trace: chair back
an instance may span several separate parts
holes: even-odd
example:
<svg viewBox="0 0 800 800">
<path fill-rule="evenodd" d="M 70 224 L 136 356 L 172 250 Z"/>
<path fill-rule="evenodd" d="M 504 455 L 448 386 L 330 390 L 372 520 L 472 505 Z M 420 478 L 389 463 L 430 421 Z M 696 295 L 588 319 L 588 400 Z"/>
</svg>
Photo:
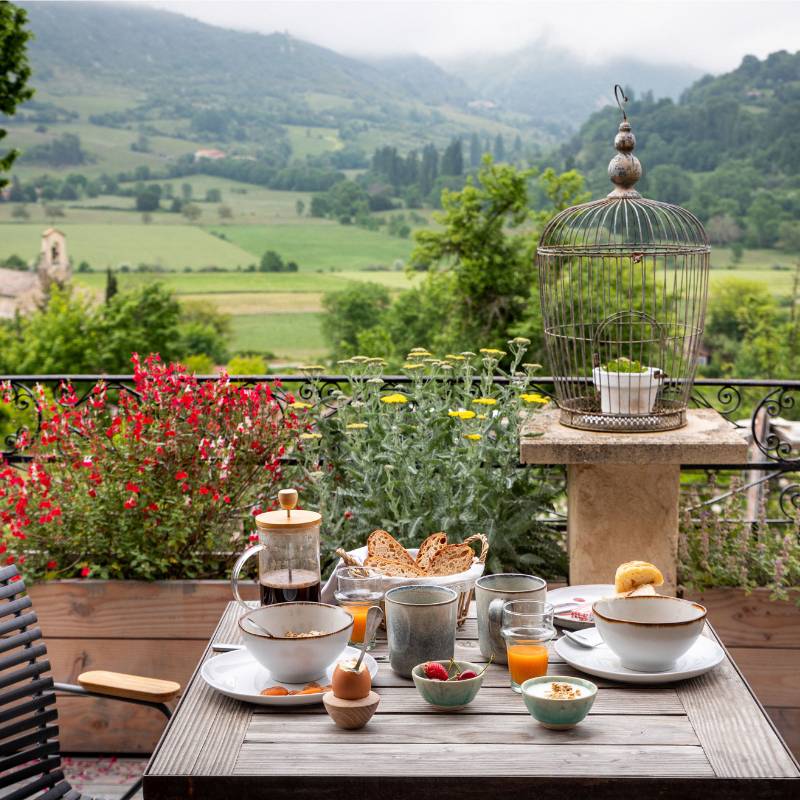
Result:
<svg viewBox="0 0 800 800">
<path fill-rule="evenodd" d="M 53 800 L 64 797 L 72 791 L 62 772 L 58 736 L 56 701 L 46 649 L 32 604 L 16 566 L 11 565 L 0 568 L 0 796 L 5 800 L 21 800 L 37 795 L 37 800 Z"/>
</svg>

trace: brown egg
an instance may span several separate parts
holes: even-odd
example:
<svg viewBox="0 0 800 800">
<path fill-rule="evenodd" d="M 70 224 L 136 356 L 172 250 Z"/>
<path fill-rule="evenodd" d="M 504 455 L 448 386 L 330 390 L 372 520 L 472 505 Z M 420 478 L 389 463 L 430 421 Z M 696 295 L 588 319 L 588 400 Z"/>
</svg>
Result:
<svg viewBox="0 0 800 800">
<path fill-rule="evenodd" d="M 337 698 L 345 700 L 359 700 L 368 696 L 371 689 L 371 676 L 363 663 L 358 673 L 353 670 L 354 662 L 337 664 L 332 679 L 332 691 Z"/>
</svg>

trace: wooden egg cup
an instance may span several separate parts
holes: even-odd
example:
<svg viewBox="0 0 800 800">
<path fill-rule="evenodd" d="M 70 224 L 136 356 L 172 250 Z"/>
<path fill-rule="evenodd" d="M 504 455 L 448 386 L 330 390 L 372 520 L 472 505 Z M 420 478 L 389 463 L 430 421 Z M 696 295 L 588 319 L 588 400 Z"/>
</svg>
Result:
<svg viewBox="0 0 800 800">
<path fill-rule="evenodd" d="M 327 712 L 335 724 L 341 728 L 351 730 L 362 728 L 367 724 L 377 709 L 381 697 L 375 691 L 370 691 L 367 697 L 357 700 L 346 700 L 336 697 L 332 691 L 327 691 L 323 697 L 323 703 Z"/>
</svg>

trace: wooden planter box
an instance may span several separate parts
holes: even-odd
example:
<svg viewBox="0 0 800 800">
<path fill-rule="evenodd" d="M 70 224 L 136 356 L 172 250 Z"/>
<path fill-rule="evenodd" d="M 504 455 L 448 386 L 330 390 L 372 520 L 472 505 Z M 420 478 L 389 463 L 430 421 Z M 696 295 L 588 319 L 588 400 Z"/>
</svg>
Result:
<svg viewBox="0 0 800 800">
<path fill-rule="evenodd" d="M 39 618 L 56 680 L 74 682 L 80 673 L 89 669 L 106 669 L 187 682 L 231 594 L 228 581 L 181 581 L 155 582 L 87 580 L 37 584 L 29 591 Z M 736 589 L 717 589 L 689 595 L 709 608 L 708 616 L 790 747 L 800 755 L 800 609 L 792 602 L 772 602 L 766 589 L 748 595 Z M 163 717 L 156 711 L 98 699 L 63 697 L 58 701 L 62 747 L 67 752 L 150 753 L 163 727 Z M 248 599 L 256 599 L 255 586 L 249 588 Z"/>
<path fill-rule="evenodd" d="M 30 589 L 30 595 L 39 618 L 55 681 L 75 682 L 80 673 L 92 669 L 104 669 L 172 680 L 186 685 L 227 603 L 232 599 L 228 581 L 171 581 L 155 582 L 87 580 L 83 581 L 59 581 L 37 584 Z M 64 752 L 151 753 L 164 725 L 164 716 L 155 710 L 107 700 L 73 697 L 59 697 L 58 706 L 61 743 Z M 257 599 L 256 586 L 242 586 L 245 599 Z"/>
</svg>

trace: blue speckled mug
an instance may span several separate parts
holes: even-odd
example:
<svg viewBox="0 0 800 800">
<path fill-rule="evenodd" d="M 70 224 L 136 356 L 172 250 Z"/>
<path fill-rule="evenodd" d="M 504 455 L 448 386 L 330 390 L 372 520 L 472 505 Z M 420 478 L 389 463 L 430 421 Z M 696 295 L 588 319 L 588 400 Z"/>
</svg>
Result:
<svg viewBox="0 0 800 800">
<path fill-rule="evenodd" d="M 415 665 L 428 661 L 448 660 L 454 656 L 457 615 L 457 592 L 447 587 L 413 584 L 390 589 L 385 595 L 386 622 L 390 664 L 394 672 L 409 678 Z"/>
</svg>

